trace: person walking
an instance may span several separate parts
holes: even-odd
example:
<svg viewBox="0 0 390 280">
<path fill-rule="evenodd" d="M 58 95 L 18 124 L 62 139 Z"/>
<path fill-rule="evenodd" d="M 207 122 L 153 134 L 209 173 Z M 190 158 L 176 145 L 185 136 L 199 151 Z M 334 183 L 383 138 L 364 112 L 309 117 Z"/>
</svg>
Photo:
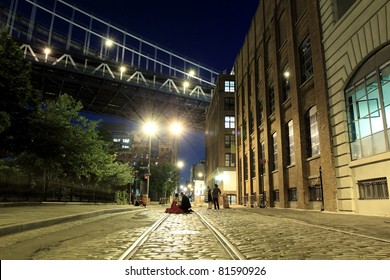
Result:
<svg viewBox="0 0 390 280">
<path fill-rule="evenodd" d="M 221 194 L 221 190 L 219 188 L 217 184 L 215 184 L 212 193 L 214 205 L 214 209 L 218 209 L 218 210 L 220 209 L 219 204 L 219 195 Z"/>
<path fill-rule="evenodd" d="M 210 186 L 207 186 L 207 197 L 208 205 L 208 209 L 211 209 L 212 207 L 213 199 L 212 194 L 212 190 L 211 192 Z"/>
</svg>

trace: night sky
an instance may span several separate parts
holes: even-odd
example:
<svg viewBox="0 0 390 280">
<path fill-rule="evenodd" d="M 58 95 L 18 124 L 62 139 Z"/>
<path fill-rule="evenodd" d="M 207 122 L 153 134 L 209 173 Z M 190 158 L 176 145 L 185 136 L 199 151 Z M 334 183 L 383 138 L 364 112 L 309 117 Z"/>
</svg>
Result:
<svg viewBox="0 0 390 280">
<path fill-rule="evenodd" d="M 187 1 L 177 0 L 145 1 L 114 0 L 110 1 L 92 0 L 73 0 L 74 5 L 86 11 L 152 43 L 185 57 L 192 59 L 201 64 L 220 72 L 225 70 L 230 71 L 248 30 L 252 19 L 255 13 L 259 0 L 205 0 Z M 189 179 L 190 167 L 205 158 L 204 132 L 185 132 L 180 142 L 180 153 L 179 158 L 185 162 L 185 167 L 182 173 L 181 184 Z"/>
</svg>

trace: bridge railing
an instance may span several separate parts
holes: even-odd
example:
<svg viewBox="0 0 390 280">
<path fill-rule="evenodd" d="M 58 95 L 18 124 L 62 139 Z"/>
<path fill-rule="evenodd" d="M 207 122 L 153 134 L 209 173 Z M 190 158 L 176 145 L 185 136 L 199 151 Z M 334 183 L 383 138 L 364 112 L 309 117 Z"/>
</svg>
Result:
<svg viewBox="0 0 390 280">
<path fill-rule="evenodd" d="M 145 74 L 137 69 L 126 69 L 112 61 L 99 61 L 90 59 L 86 57 L 82 58 L 74 57 L 68 54 L 56 53 L 54 57 L 51 53 L 42 53 L 42 50 L 30 45 L 24 44 L 21 47 L 24 54 L 24 58 L 32 61 L 52 67 L 67 69 L 67 70 L 97 77 L 103 77 L 106 79 L 110 79 L 119 81 L 123 83 L 133 84 L 144 87 L 151 88 L 180 96 L 190 97 L 192 99 L 198 99 L 210 102 L 212 95 L 212 89 L 210 86 L 206 87 L 202 87 L 198 85 L 193 86 L 190 79 L 188 80 L 177 79 L 158 76 L 151 72 Z"/>
<path fill-rule="evenodd" d="M 103 60 L 108 59 L 113 60 L 120 64 L 169 76 L 193 80 L 214 87 L 218 72 L 213 70 L 183 56 L 178 55 L 129 32 L 125 31 L 62 0 L 11 0 L 7 15 L 3 25 L 7 25 L 10 29 L 10 33 L 17 37 L 24 35 L 27 42 L 31 42 L 37 38 L 48 46 L 58 45 L 62 49 L 71 52 L 76 50 L 87 56 L 96 55 Z"/>
</svg>

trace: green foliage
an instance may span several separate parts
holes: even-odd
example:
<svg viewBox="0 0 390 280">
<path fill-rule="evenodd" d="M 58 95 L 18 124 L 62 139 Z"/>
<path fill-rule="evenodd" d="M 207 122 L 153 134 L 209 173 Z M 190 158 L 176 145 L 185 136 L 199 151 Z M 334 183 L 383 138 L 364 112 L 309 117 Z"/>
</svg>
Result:
<svg viewBox="0 0 390 280">
<path fill-rule="evenodd" d="M 157 193 L 160 197 L 164 196 L 169 195 L 173 192 L 179 179 L 179 173 L 176 166 L 171 163 L 164 163 L 152 166 L 151 165 L 150 187 L 151 185 L 150 193 Z"/>
<path fill-rule="evenodd" d="M 129 204 L 129 194 L 125 191 L 116 191 L 115 196 L 115 201 L 117 205 L 125 205 Z"/>
<path fill-rule="evenodd" d="M 9 114 L 3 111 L 0 111 L 0 133 L 1 133 L 7 129 L 11 124 L 10 120 L 10 116 L 8 115 Z"/>
<path fill-rule="evenodd" d="M 58 179 L 89 184 L 95 187 L 106 188 L 114 186 L 123 186 L 131 182 L 132 169 L 129 165 L 117 163 L 111 139 L 108 143 L 108 135 L 99 134 L 98 122 L 91 121 L 80 115 L 82 104 L 66 94 L 60 95 L 57 99 L 42 103 L 41 94 L 33 90 L 30 79 L 31 66 L 23 60 L 23 54 L 18 46 L 10 37 L 6 31 L 1 31 L 0 36 L 0 159 L 8 159 L 0 161 L 0 173 L 22 171 L 31 175 L 44 176 L 45 180 L 52 179 Z"/>
<path fill-rule="evenodd" d="M 0 34 L 0 156 L 12 156 L 20 152 L 28 143 L 26 135 L 27 120 L 32 112 L 41 99 L 41 94 L 37 91 L 33 90 L 30 79 L 31 73 L 31 65 L 24 61 L 22 52 L 19 47 L 8 34 L 6 30 L 2 30 Z"/>
</svg>

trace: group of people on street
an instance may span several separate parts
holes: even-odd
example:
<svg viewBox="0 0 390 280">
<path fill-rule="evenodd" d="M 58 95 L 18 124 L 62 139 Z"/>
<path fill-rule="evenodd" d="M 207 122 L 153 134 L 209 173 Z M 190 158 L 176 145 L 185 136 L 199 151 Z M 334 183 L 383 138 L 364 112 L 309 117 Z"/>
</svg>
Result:
<svg viewBox="0 0 390 280">
<path fill-rule="evenodd" d="M 181 199 L 180 201 L 179 199 L 179 195 L 177 192 L 175 195 L 170 208 L 166 208 L 165 213 L 172 213 L 176 214 L 185 213 L 191 213 L 194 211 L 190 208 L 192 208 L 189 198 L 182 192 L 180 193 Z"/>
<path fill-rule="evenodd" d="M 179 214 L 182 213 L 190 213 L 194 211 L 190 208 L 192 207 L 189 199 L 182 191 L 180 194 L 181 199 L 179 198 L 179 194 L 177 193 L 175 194 L 172 202 L 170 208 L 166 208 L 165 213 Z M 219 196 L 221 195 L 221 191 L 218 186 L 219 185 L 215 184 L 213 189 L 211 189 L 208 185 L 207 190 L 208 209 L 212 209 L 212 202 L 214 205 L 214 209 L 220 209 L 219 202 Z"/>
</svg>

